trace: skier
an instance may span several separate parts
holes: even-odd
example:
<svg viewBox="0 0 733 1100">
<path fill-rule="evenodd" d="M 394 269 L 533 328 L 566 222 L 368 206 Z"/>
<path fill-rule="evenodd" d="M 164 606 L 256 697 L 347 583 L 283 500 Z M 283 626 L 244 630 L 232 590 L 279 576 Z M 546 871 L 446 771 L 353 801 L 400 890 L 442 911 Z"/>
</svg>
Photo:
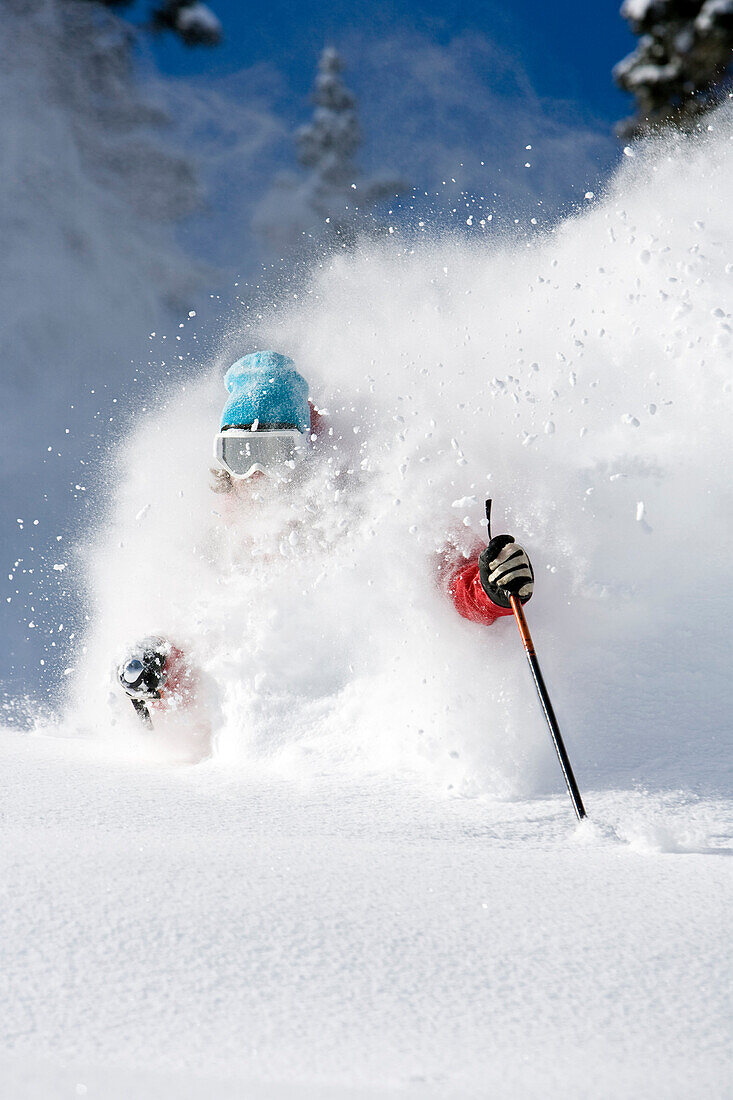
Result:
<svg viewBox="0 0 733 1100">
<path fill-rule="evenodd" d="M 259 491 L 294 479 L 323 431 L 323 419 L 308 397 L 308 386 L 290 358 L 270 350 L 246 355 L 231 366 L 224 377 L 229 395 L 214 443 L 215 467 L 211 470 L 213 491 L 237 494 L 247 506 L 256 507 L 251 490 L 256 483 Z M 512 615 L 509 594 L 517 594 L 523 604 L 532 597 L 533 570 L 526 552 L 508 535 L 495 536 L 483 550 L 477 545 L 469 558 L 455 550 L 445 553 L 439 566 L 439 579 L 461 615 L 474 622 L 490 626 L 501 616 Z M 163 637 L 150 636 L 131 648 L 117 667 L 117 679 L 144 723 L 151 725 L 150 713 L 188 705 L 196 697 L 197 677 L 181 650 Z"/>
</svg>

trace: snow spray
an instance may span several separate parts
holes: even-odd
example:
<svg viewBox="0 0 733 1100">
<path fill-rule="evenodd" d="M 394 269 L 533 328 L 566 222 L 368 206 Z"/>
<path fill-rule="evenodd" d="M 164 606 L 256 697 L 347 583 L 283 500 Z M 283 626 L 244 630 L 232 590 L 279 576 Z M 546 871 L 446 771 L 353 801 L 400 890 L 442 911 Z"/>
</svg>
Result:
<svg viewBox="0 0 733 1100">
<path fill-rule="evenodd" d="M 98 730 L 108 729 L 107 673 L 120 646 L 148 633 L 162 633 L 187 649 L 220 689 L 214 752 L 234 767 L 265 768 L 300 779 L 316 773 L 406 775 L 451 793 L 512 797 L 556 791 L 556 769 L 540 715 L 527 713 L 525 665 L 509 621 L 484 628 L 459 617 L 438 580 L 437 561 L 446 548 L 469 557 L 484 540 L 483 501 L 500 491 L 509 532 L 519 531 L 536 570 L 533 624 L 543 640 L 543 660 L 561 720 L 579 733 L 590 784 L 715 782 L 725 761 L 731 684 L 722 638 L 733 619 L 726 536 L 730 502 L 731 284 L 733 133 L 731 109 L 711 114 L 709 132 L 630 148 L 605 195 L 551 230 L 503 238 L 494 221 L 475 238 L 387 239 L 329 259 L 299 295 L 256 320 L 233 318 L 234 338 L 204 379 L 176 395 L 128 441 L 112 514 L 89 556 L 94 612 L 77 715 Z M 223 395 L 222 372 L 236 356 L 263 346 L 292 356 L 329 426 L 302 486 L 242 510 L 207 487 L 209 454 Z"/>
</svg>

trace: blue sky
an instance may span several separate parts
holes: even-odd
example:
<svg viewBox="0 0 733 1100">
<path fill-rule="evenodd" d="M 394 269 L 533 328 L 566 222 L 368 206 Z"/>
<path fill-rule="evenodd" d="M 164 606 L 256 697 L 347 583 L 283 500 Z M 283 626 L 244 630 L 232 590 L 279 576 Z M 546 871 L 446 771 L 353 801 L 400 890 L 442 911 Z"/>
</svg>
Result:
<svg viewBox="0 0 733 1100">
<path fill-rule="evenodd" d="M 600 117 L 612 122 L 627 111 L 628 98 L 614 88 L 610 68 L 633 47 L 636 40 L 619 14 L 619 0 L 556 0 L 550 3 L 537 0 L 511 0 L 510 4 L 481 0 L 468 4 L 450 0 L 415 3 L 408 0 L 357 5 L 336 0 L 295 4 L 290 0 L 273 0 L 266 4 L 243 3 L 239 0 L 209 0 L 224 26 L 225 40 L 217 50 L 190 50 L 169 36 L 159 40 L 154 52 L 162 71 L 172 74 L 229 74 L 260 62 L 274 62 L 289 70 L 294 85 L 307 93 L 318 51 L 327 40 L 335 43 L 358 32 L 373 37 L 412 29 L 443 46 L 462 32 L 476 32 L 490 37 L 521 60 L 540 96 L 574 99 Z"/>
<path fill-rule="evenodd" d="M 170 35 L 153 41 L 155 66 L 171 81 L 168 91 L 182 142 L 197 154 L 209 205 L 184 231 L 189 247 L 220 267 L 248 276 L 265 257 L 250 226 L 278 174 L 298 172 L 292 133 L 311 113 L 309 97 L 319 52 L 326 43 L 336 45 L 346 62 L 345 81 L 356 94 L 364 141 L 359 163 L 365 173 L 384 172 L 403 178 L 422 193 L 428 191 L 433 221 L 445 224 L 461 192 L 485 196 L 487 211 L 502 208 L 524 216 L 566 209 L 604 180 L 619 154 L 612 124 L 630 111 L 627 99 L 613 85 L 611 69 L 635 44 L 614 0 L 597 3 L 480 0 L 470 5 L 453 2 L 347 4 L 340 0 L 296 4 L 279 0 L 256 6 L 232 0 L 209 0 L 224 26 L 225 40 L 217 49 L 188 49 Z"/>
</svg>

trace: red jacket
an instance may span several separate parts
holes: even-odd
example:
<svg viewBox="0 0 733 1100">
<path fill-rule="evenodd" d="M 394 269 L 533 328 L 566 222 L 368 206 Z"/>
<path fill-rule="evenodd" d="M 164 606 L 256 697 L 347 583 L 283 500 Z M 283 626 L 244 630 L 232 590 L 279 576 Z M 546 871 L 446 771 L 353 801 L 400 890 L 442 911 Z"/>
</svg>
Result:
<svg viewBox="0 0 733 1100">
<path fill-rule="evenodd" d="M 464 617 L 471 621 L 487 625 L 493 624 L 498 617 L 513 615 L 511 608 L 503 608 L 494 603 L 486 594 L 481 584 L 479 572 L 478 556 L 467 562 L 463 558 L 446 565 L 444 575 L 447 579 L 447 589 L 457 611 Z"/>
</svg>

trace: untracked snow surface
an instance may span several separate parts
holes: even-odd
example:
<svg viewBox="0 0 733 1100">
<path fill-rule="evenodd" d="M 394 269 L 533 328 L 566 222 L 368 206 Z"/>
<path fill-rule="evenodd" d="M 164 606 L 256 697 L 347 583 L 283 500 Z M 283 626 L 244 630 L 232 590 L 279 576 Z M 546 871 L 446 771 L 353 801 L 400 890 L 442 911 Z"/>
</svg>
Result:
<svg viewBox="0 0 733 1100">
<path fill-rule="evenodd" d="M 83 743 L 5 735 L 0 741 L 4 842 L 0 858 L 4 897 L 0 927 L 4 1097 L 187 1098 L 408 1097 L 680 1097 L 729 1095 L 731 1012 L 730 954 L 733 817 L 728 804 L 678 794 L 587 793 L 596 822 L 615 822 L 622 840 L 605 824 L 575 829 L 566 801 L 436 800 L 398 780 L 356 784 L 325 777 L 301 785 L 250 775 L 213 762 L 182 770 L 110 760 Z"/>
<path fill-rule="evenodd" d="M 2 965 L 6 1092 L 14 1096 L 499 1096 L 729 1096 L 731 1073 L 731 914 L 730 461 L 733 251 L 731 112 L 712 116 L 708 134 L 630 153 L 605 195 L 553 231 L 503 237 L 488 223 L 467 240 L 391 240 L 339 258 L 265 311 L 243 309 L 206 377 L 173 385 L 130 439 L 112 448 L 111 510 L 86 542 L 91 624 L 70 653 L 67 717 L 30 735 L 3 734 Z M 226 364 L 256 346 L 289 352 L 309 381 L 326 428 L 302 472 L 275 492 L 215 497 L 206 483 Z M 485 629 L 459 618 L 439 581 L 441 555 L 472 554 L 483 536 L 484 496 L 494 497 L 494 531 L 511 530 L 529 548 L 538 581 L 527 615 L 592 820 L 576 828 L 511 619 Z M 110 665 L 132 641 L 159 632 L 186 649 L 200 676 L 200 710 L 146 735 L 111 688 Z"/>
</svg>

